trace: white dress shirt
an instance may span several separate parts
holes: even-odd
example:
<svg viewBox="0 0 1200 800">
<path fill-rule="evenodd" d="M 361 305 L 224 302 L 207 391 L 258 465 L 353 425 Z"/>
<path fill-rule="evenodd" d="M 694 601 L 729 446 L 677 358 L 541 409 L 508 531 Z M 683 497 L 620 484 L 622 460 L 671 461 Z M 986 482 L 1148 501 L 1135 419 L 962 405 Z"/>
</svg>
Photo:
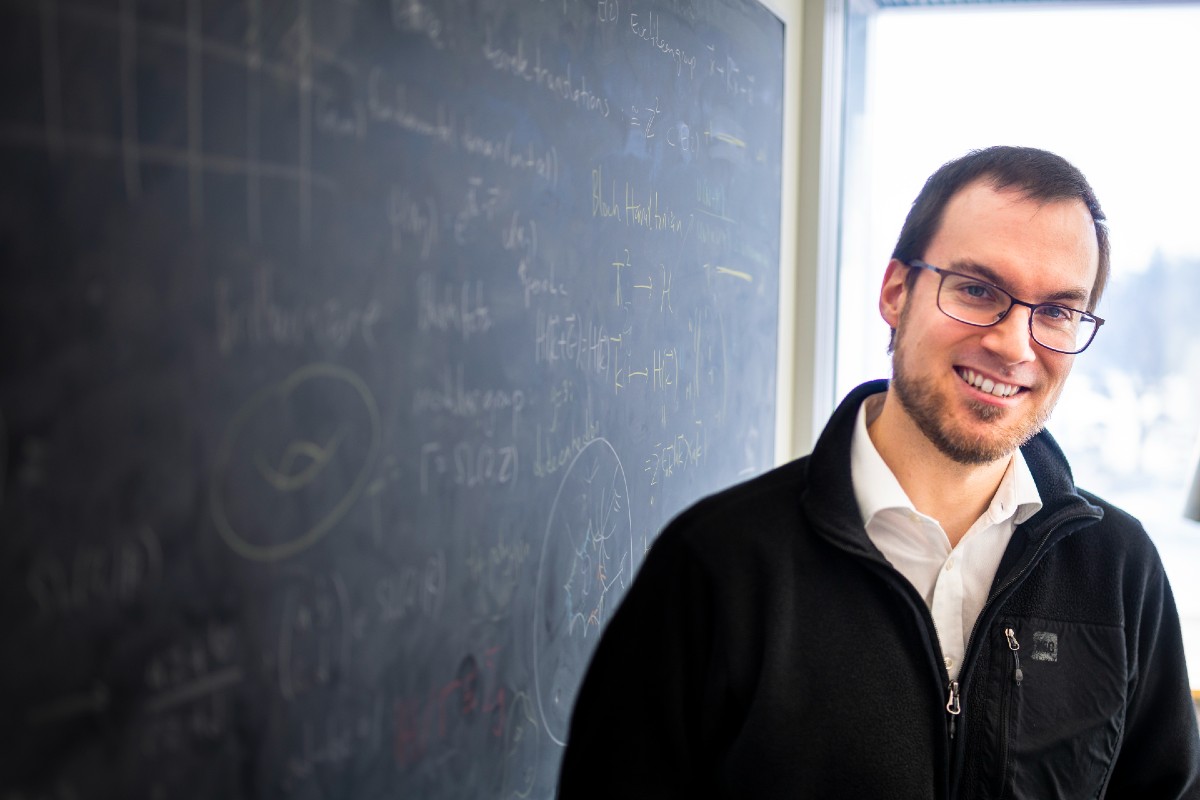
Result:
<svg viewBox="0 0 1200 800">
<path fill-rule="evenodd" d="M 931 611 L 950 680 L 957 680 L 970 632 L 988 596 L 999 563 L 1017 525 L 1034 515 L 1043 506 L 1034 480 L 1020 450 L 1015 452 L 990 504 L 954 548 L 938 521 L 917 511 L 869 437 L 867 427 L 882 410 L 884 394 L 870 396 L 860 407 L 851 447 L 852 483 L 868 536 L 890 563 L 913 584 Z"/>
</svg>

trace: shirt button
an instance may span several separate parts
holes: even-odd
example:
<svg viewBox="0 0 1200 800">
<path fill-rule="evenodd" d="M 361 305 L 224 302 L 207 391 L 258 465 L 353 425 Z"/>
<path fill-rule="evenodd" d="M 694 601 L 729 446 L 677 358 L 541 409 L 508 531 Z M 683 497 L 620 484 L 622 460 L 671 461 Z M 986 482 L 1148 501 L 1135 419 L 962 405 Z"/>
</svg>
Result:
<svg viewBox="0 0 1200 800">
<path fill-rule="evenodd" d="M 946 561 L 945 568 L 947 572 L 953 569 L 955 561 L 952 557 Z"/>
<path fill-rule="evenodd" d="M 954 659 L 951 657 L 945 657 L 944 659 L 945 667 L 948 669 L 952 669 L 954 665 Z"/>
</svg>

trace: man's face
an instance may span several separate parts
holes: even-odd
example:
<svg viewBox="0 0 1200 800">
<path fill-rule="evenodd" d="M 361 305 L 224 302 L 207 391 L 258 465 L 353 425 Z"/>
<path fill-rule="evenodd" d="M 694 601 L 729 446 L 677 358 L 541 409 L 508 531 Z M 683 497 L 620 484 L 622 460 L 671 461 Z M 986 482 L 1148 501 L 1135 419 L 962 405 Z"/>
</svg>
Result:
<svg viewBox="0 0 1200 800">
<path fill-rule="evenodd" d="M 1029 337 L 1029 309 L 1016 305 L 1002 322 L 988 328 L 974 327 L 949 318 L 936 307 L 940 275 L 923 270 L 910 290 L 904 286 L 905 267 L 894 261 L 889 266 L 880 299 L 881 313 L 896 330 L 892 390 L 914 424 L 943 454 L 962 464 L 985 464 L 1005 457 L 1042 429 L 1060 395 L 1075 358 L 1039 346 Z M 1028 302 L 1051 301 L 1084 310 L 1098 267 L 1098 250 L 1092 218 L 1081 200 L 1045 204 L 1024 199 L 1015 191 L 998 192 L 985 183 L 973 183 L 958 192 L 947 205 L 941 225 L 922 259 L 937 267 L 975 275 Z"/>
</svg>

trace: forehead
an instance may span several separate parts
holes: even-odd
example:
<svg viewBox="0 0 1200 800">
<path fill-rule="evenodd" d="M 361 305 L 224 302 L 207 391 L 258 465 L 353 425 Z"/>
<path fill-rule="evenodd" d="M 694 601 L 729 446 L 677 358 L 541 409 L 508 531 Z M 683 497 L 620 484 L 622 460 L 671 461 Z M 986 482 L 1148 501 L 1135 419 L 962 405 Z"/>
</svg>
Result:
<svg viewBox="0 0 1200 800">
<path fill-rule="evenodd" d="M 1082 201 L 1074 198 L 1047 202 L 1028 199 L 1015 189 L 997 190 L 986 182 L 975 182 L 958 191 L 947 204 L 937 232 L 931 240 L 925 259 L 931 263 L 953 269 L 953 265 L 974 264 L 985 266 L 1018 291 L 1037 294 L 1077 289 L 1089 294 L 1098 270 L 1099 251 L 1093 218 Z"/>
</svg>

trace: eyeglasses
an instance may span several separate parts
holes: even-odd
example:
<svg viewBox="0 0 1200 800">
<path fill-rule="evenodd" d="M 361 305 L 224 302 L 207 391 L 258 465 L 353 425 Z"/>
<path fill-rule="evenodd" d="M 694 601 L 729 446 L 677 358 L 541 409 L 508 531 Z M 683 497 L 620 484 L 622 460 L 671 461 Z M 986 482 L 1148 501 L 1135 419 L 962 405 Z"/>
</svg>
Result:
<svg viewBox="0 0 1200 800">
<path fill-rule="evenodd" d="M 1089 346 L 1104 320 L 1090 313 L 1054 303 L 1030 303 L 1017 299 L 1001 288 L 972 276 L 934 267 L 918 259 L 907 263 L 907 267 L 929 270 L 940 276 L 937 300 L 938 308 L 949 317 L 965 324 L 980 327 L 994 326 L 1006 318 L 1015 304 L 1030 308 L 1029 329 L 1033 340 L 1043 347 L 1063 354 L 1078 354 Z"/>
</svg>

